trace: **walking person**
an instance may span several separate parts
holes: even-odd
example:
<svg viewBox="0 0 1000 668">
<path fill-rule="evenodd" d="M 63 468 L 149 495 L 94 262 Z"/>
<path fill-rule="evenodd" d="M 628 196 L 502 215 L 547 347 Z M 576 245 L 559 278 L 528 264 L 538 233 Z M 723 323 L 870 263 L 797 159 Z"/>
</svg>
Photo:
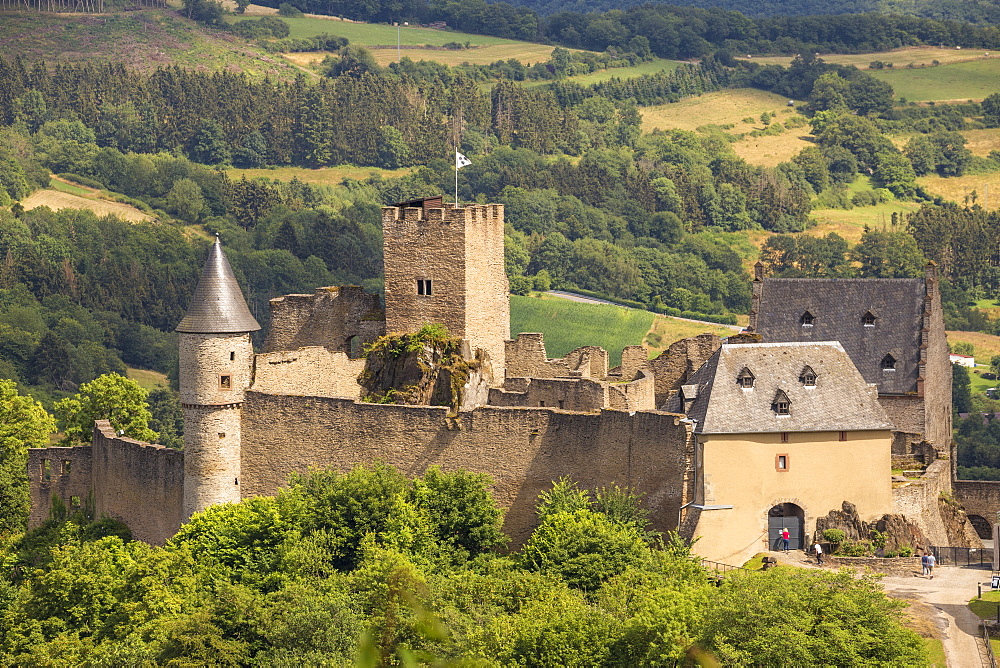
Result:
<svg viewBox="0 0 1000 668">
<path fill-rule="evenodd" d="M 927 554 L 927 567 L 926 569 L 929 576 L 929 579 L 933 579 L 933 570 L 936 564 L 936 558 L 933 553 Z"/>
<path fill-rule="evenodd" d="M 921 556 L 922 574 L 924 577 L 929 576 L 930 572 L 928 561 L 928 556 L 926 552 Z"/>
<path fill-rule="evenodd" d="M 817 560 L 817 564 L 822 565 L 823 563 L 823 549 L 818 541 L 814 543 L 813 549 Z"/>
<path fill-rule="evenodd" d="M 787 528 L 782 528 L 781 532 L 781 536 L 783 543 L 783 551 L 788 553 L 789 549 L 790 540 L 790 534 Z"/>
</svg>

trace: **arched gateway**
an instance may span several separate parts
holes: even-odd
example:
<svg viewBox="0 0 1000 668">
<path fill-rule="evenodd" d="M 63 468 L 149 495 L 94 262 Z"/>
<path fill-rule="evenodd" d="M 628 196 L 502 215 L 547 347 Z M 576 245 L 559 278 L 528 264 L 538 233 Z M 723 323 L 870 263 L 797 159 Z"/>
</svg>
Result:
<svg viewBox="0 0 1000 668">
<path fill-rule="evenodd" d="M 768 511 L 768 544 L 771 550 L 779 550 L 783 549 L 781 534 L 783 529 L 787 529 L 789 533 L 789 549 L 799 550 L 803 548 L 804 521 L 804 510 L 794 503 L 782 503 L 774 506 Z"/>
</svg>

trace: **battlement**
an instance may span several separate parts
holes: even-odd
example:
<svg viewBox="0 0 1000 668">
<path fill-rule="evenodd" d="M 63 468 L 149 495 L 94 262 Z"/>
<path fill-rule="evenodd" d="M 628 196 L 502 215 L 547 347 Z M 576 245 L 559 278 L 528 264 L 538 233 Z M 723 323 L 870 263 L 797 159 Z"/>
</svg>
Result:
<svg viewBox="0 0 1000 668">
<path fill-rule="evenodd" d="M 382 218 L 384 231 L 398 233 L 415 227 L 440 226 L 448 226 L 453 227 L 475 225 L 487 225 L 499 223 L 502 227 L 504 219 L 504 209 L 502 204 L 472 205 L 456 208 L 454 204 L 429 200 L 422 206 L 401 206 L 383 207 Z"/>
</svg>

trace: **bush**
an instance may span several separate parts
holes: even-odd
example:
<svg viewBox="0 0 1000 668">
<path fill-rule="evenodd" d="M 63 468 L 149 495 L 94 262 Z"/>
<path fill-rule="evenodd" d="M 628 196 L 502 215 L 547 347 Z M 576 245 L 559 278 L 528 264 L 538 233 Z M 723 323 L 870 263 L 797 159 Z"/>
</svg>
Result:
<svg viewBox="0 0 1000 668">
<path fill-rule="evenodd" d="M 871 541 L 862 541 L 846 540 L 838 546 L 837 553 L 842 556 L 857 557 L 874 556 L 874 551 Z"/>
<path fill-rule="evenodd" d="M 833 544 L 839 544 L 843 542 L 846 536 L 842 530 L 836 529 L 827 529 L 822 533 L 824 540 L 825 540 Z"/>
<path fill-rule="evenodd" d="M 283 1 L 278 8 L 278 15 L 286 17 L 294 18 L 303 17 L 303 12 L 293 5 Z"/>
<path fill-rule="evenodd" d="M 82 176 L 72 173 L 65 172 L 57 175 L 61 178 L 79 185 L 103 190 L 105 187 L 102 183 L 94 179 Z"/>
</svg>

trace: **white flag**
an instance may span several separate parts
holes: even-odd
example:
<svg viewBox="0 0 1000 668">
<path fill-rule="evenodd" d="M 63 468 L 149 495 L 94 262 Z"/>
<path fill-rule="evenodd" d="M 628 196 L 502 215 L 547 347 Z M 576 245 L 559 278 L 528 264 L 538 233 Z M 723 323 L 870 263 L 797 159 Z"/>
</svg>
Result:
<svg viewBox="0 0 1000 668">
<path fill-rule="evenodd" d="M 467 157 L 460 153 L 456 151 L 455 156 L 455 164 L 456 170 L 471 164 L 471 161 Z"/>
</svg>

